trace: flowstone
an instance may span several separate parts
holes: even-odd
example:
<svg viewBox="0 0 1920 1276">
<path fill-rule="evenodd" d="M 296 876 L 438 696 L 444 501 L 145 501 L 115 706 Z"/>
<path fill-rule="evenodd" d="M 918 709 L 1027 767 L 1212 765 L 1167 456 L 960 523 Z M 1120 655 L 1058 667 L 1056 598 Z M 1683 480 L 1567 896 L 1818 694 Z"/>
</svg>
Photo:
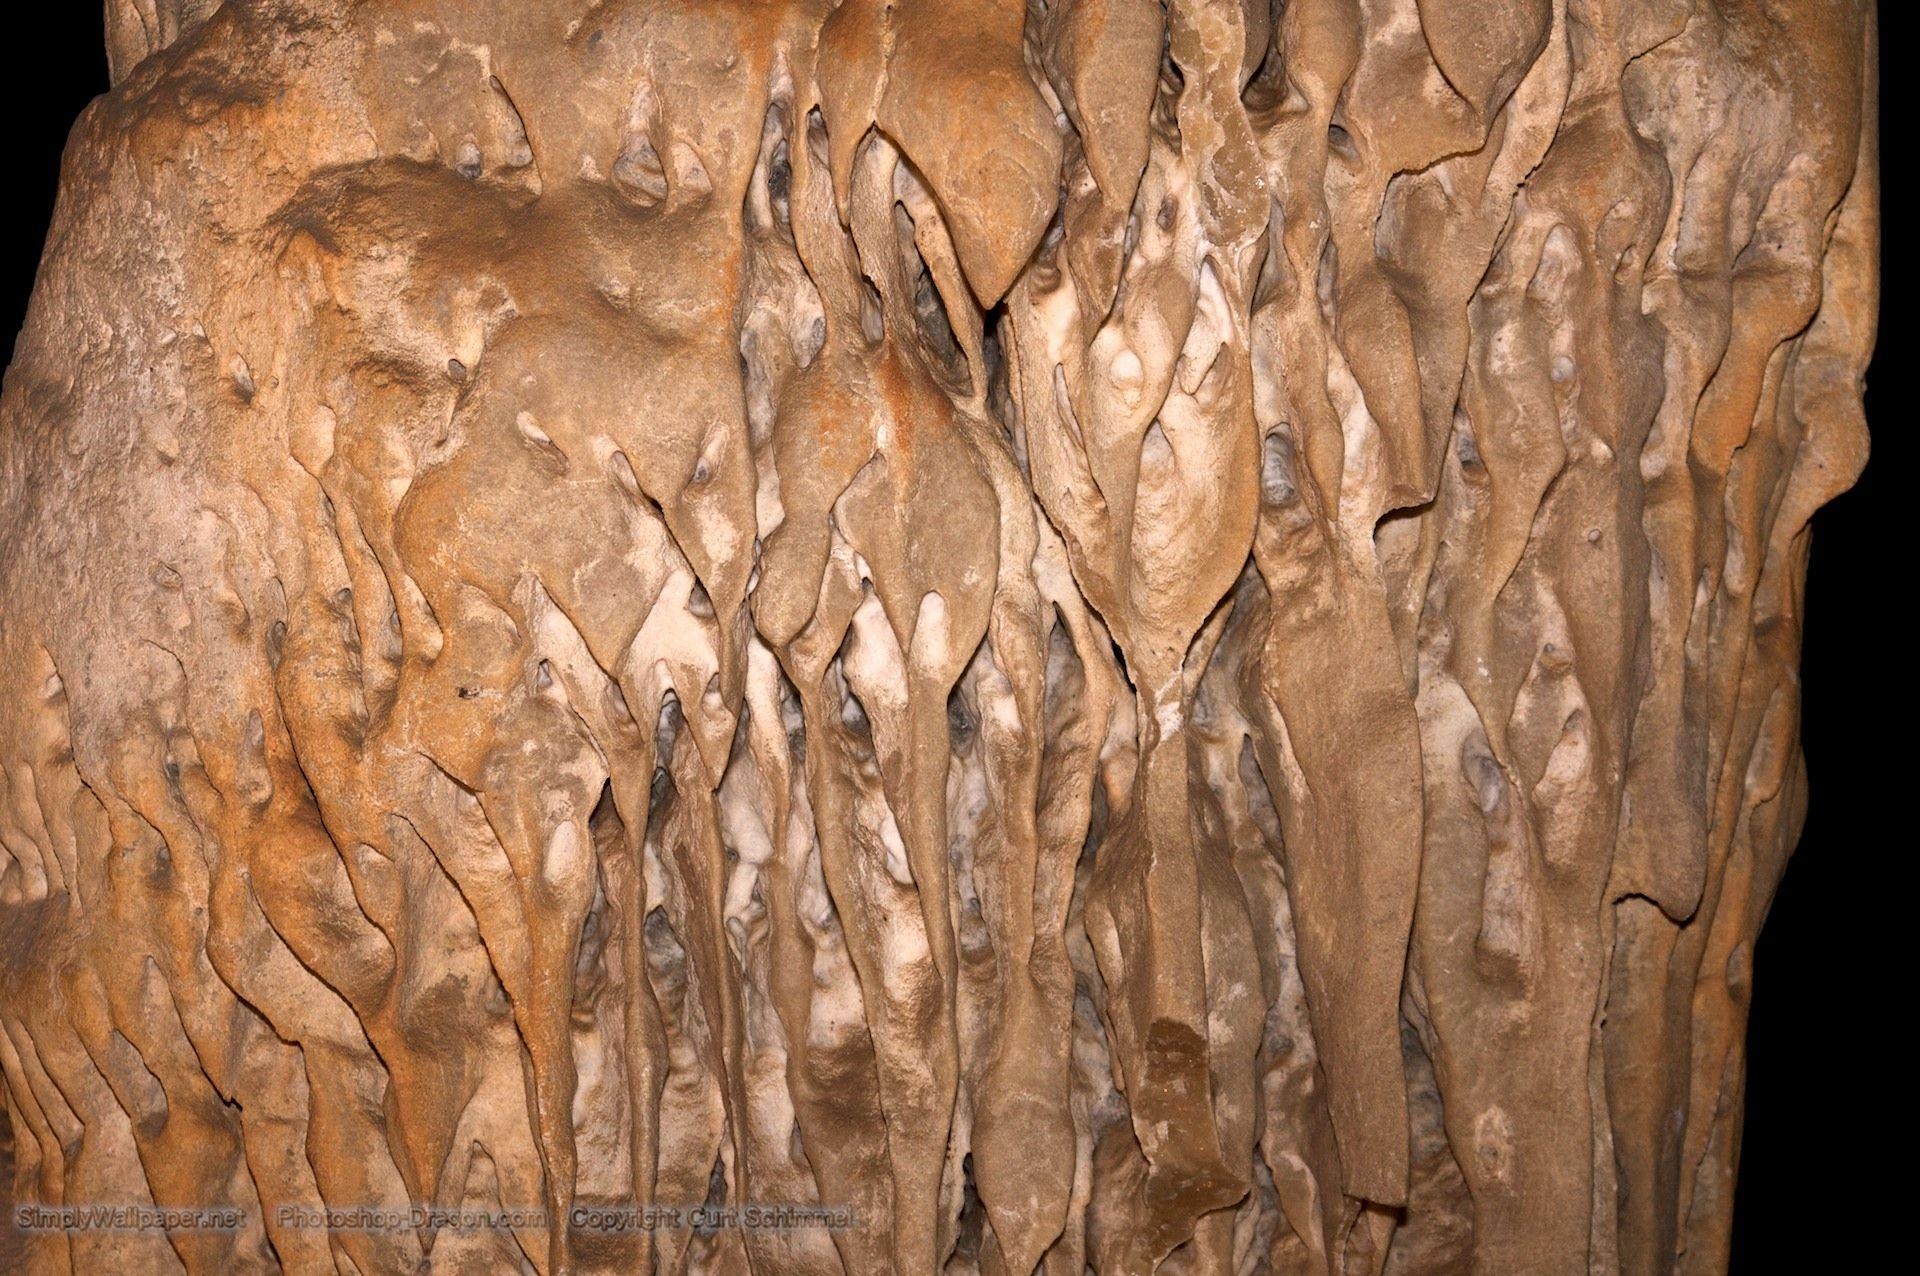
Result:
<svg viewBox="0 0 1920 1276">
<path fill-rule="evenodd" d="M 1797 670 L 1809 517 L 1859 473 L 1878 274 L 1873 9 L 1860 0 L 108 0 L 114 90 L 84 115 L 0 414 L 0 1009 L 7 1266 L 30 1272 L 1328 1273 L 1722 1271 L 1739 1142 L 1751 947 L 1805 811 Z M 136 1210 L 131 1226 L 82 1226 L 96 1206 Z"/>
</svg>

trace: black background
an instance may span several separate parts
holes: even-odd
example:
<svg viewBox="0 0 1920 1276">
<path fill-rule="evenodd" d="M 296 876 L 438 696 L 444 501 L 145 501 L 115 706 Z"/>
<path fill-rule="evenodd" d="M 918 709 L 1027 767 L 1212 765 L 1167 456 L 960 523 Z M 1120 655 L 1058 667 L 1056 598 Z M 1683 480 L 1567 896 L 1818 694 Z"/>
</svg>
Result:
<svg viewBox="0 0 1920 1276">
<path fill-rule="evenodd" d="M 1898 368 L 1914 357 L 1902 292 L 1890 286 L 1867 397 L 1875 453 L 1860 484 L 1817 515 L 1806 611 L 1803 731 L 1812 787 L 1808 824 L 1755 952 L 1747 1107 L 1734 1226 L 1735 1273 L 1821 1271 L 1859 1264 L 1867 1237 L 1906 1210 L 1909 1090 L 1891 1069 L 1903 1051 L 1891 1039 L 1903 998 L 1889 976 L 1911 957 L 1911 944 L 1892 945 L 1920 926 L 1920 915 L 1906 899 L 1914 832 L 1893 830 L 1899 793 L 1920 790 L 1911 739 L 1913 716 L 1907 689 L 1920 653 L 1909 651 L 1915 622 L 1896 623 L 1893 600 L 1912 594 L 1914 572 L 1892 519 L 1910 463 Z M 44 0 L 0 15 L 12 56 L 0 83 L 0 119 L 6 124 L 4 222 L 0 229 L 0 348 L 9 354 L 24 313 L 56 191 L 60 155 L 73 120 L 108 85 L 99 0 Z M 1907 196 L 1894 177 L 1903 168 L 1901 127 L 1883 139 L 1885 279 L 1907 278 Z M 1899 51 L 1908 48 L 1904 3 L 1883 13 L 1884 100 L 1904 100 Z M 1891 1176 L 1870 1166 L 1902 1166 Z"/>
</svg>

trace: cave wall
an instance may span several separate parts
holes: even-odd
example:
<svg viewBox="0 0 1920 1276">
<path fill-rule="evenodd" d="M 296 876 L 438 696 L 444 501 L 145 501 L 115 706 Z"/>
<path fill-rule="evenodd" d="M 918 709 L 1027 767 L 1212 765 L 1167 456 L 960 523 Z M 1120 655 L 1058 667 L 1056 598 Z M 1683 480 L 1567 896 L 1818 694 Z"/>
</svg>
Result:
<svg viewBox="0 0 1920 1276">
<path fill-rule="evenodd" d="M 82 117 L 0 422 L 0 1199 L 231 1211 L 223 1226 L 26 1227 L 0 1247 L 29 1272 L 1395 1273 L 1723 1271 L 1738 1151 L 1750 949 L 1805 812 L 1796 673 L 1810 516 L 1859 474 L 1878 270 L 1871 5 L 1752 0 L 110 0 L 112 91 Z"/>
</svg>

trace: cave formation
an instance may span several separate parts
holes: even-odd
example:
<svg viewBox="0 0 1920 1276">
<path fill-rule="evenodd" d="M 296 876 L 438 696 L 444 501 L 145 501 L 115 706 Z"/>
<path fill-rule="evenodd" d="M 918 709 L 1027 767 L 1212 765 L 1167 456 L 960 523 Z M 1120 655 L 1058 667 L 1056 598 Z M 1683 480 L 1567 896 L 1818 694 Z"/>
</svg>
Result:
<svg viewBox="0 0 1920 1276">
<path fill-rule="evenodd" d="M 17 1226 L 0 1255 L 21 1272 L 572 1273 L 1708 1273 L 1725 1269 L 1738 1152 L 1752 943 L 1804 818 L 1797 669 L 1810 518 L 1866 461 L 1861 391 L 1878 301 L 1873 13 L 1861 0 L 107 0 L 112 90 L 83 115 L 0 415 L 0 1190 L 8 1209 L 127 1205 L 172 1212 L 158 1226 Z"/>
</svg>

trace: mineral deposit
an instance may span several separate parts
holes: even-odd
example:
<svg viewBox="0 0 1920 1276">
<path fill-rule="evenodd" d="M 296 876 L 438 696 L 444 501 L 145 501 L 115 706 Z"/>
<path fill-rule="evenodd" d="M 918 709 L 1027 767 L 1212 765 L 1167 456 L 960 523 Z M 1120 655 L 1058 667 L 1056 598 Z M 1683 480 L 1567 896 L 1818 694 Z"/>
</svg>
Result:
<svg viewBox="0 0 1920 1276">
<path fill-rule="evenodd" d="M 113 88 L 75 128 L 41 273 L 0 406 L 0 1029 L 9 1267 L 33 1273 L 1176 1273 L 1713 1273 L 1727 1264 L 1752 945 L 1805 811 L 1797 668 L 1809 519 L 1865 462 L 1861 388 L 1878 304 L 1873 13 L 1862 0 L 107 0 Z"/>
</svg>

